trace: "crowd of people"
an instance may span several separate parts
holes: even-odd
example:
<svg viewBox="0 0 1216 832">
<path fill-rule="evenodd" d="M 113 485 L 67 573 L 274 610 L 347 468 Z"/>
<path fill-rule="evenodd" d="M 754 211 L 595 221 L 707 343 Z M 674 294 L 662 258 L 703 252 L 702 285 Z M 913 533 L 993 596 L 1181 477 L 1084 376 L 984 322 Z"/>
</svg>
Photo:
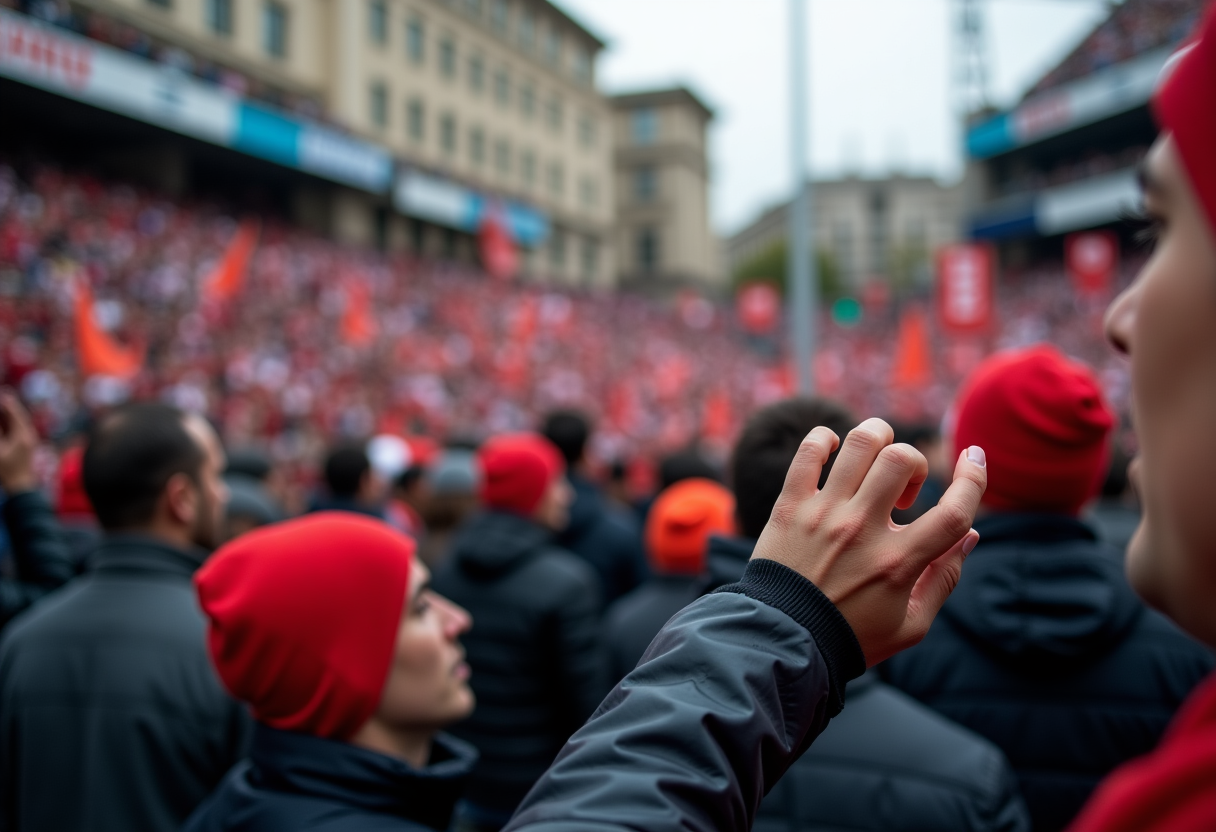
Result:
<svg viewBox="0 0 1216 832">
<path fill-rule="evenodd" d="M 1027 274 L 999 300 L 1006 320 L 993 342 L 958 343 L 933 384 L 951 402 L 944 429 L 861 417 L 854 402 L 904 407 L 910 413 L 926 392 L 902 390 L 880 400 L 885 364 L 847 365 L 841 398 L 791 398 L 782 387 L 737 399 L 722 458 L 688 445 L 686 434 L 633 451 L 661 457 L 656 481 L 643 496 L 595 455 L 631 433 L 614 390 L 642 390 L 636 407 L 647 419 L 693 395 L 698 379 L 690 365 L 664 399 L 660 375 L 627 374 L 668 349 L 696 348 L 716 376 L 746 381 L 756 361 L 721 309 L 708 322 L 632 298 L 596 298 L 490 282 L 458 270 L 346 250 L 286 227 L 265 226 L 238 305 L 211 303 L 199 289 L 230 241 L 234 223 L 205 208 L 176 205 L 43 167 L 29 179 L 0 175 L 0 277 L 7 376 L 17 387 L 0 389 L 0 492 L 6 557 L 0 570 L 0 831 L 287 832 L 287 830 L 1071 830 L 1071 832 L 1200 832 L 1216 826 L 1216 517 L 1209 507 L 1216 461 L 1216 9 L 1155 97 L 1163 130 L 1143 169 L 1145 211 L 1159 229 L 1154 252 L 1103 313 L 1103 300 Z M 96 293 L 92 319 L 127 337 L 145 367 L 127 380 L 81 378 L 69 323 L 82 280 Z M 1137 455 L 1128 470 L 1144 515 L 1120 542 L 1109 531 L 1110 511 L 1139 514 L 1125 504 L 1124 450 Z M 880 323 L 831 332 L 824 349 L 878 342 Z M 305 498 L 291 487 L 290 468 L 307 463 L 317 472 Z M 636 322 L 630 350 L 608 336 L 625 322 Z M 388 382 L 431 374 L 430 394 Z M 1118 436 L 1134 412 L 1137 445 L 1125 449 Z M 498 365 L 502 344 L 523 352 L 516 365 Z"/>
<path fill-rule="evenodd" d="M 1072 159 L 1053 166 L 1046 170 L 1021 169 L 997 184 L 996 193 L 1001 196 L 1032 193 L 1040 190 L 1126 169 L 1132 168 L 1142 160 L 1148 149 L 1148 145 L 1137 145 L 1114 152 L 1091 152 L 1078 159 Z"/>
<path fill-rule="evenodd" d="M 1181 43 L 1195 28 L 1203 13 L 1206 0 L 1125 0 L 1114 8 L 1111 14 L 1056 67 L 1026 93 L 1027 98 L 1086 76 L 1104 68 L 1124 62 L 1154 49 L 1172 47 Z"/>
</svg>

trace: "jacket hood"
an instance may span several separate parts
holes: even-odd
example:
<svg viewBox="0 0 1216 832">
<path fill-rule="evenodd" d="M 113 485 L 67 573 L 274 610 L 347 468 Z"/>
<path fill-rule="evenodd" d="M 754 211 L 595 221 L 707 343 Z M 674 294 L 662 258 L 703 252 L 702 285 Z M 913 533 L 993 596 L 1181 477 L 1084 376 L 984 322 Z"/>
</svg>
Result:
<svg viewBox="0 0 1216 832">
<path fill-rule="evenodd" d="M 986 647 L 1009 660 L 1036 664 L 1069 662 L 1102 656 L 1122 640 L 1144 609 L 1123 575 L 1122 561 L 1117 550 L 1099 541 L 1091 528 L 1076 519 L 1061 515 L 1001 514 L 977 519 L 974 527 L 982 537 L 962 572 L 959 584 L 943 609 L 943 615 Z"/>
<path fill-rule="evenodd" d="M 462 571 L 474 578 L 493 578 L 511 569 L 527 556 L 551 544 L 552 532 L 530 519 L 506 512 L 486 511 L 472 517 L 458 533 L 453 545 L 452 555 Z"/>
<path fill-rule="evenodd" d="M 752 538 L 719 536 L 715 535 L 710 537 L 707 550 L 707 571 L 709 575 L 709 586 L 710 590 L 741 580 L 757 541 Z"/>
<path fill-rule="evenodd" d="M 444 734 L 436 735 L 431 760 L 424 769 L 415 769 L 403 761 L 346 743 L 271 728 L 256 722 L 250 754 L 250 778 L 257 787 L 309 796 L 349 807 L 405 818 L 435 829 L 448 829 L 453 809 L 477 760 L 477 752 L 469 745 Z"/>
</svg>

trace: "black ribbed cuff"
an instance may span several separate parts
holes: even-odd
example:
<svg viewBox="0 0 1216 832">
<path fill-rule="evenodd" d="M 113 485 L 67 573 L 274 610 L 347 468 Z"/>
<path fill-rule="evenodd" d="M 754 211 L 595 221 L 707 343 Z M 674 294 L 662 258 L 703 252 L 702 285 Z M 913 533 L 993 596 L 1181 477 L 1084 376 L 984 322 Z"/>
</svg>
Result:
<svg viewBox="0 0 1216 832">
<path fill-rule="evenodd" d="M 846 682 L 862 675 L 866 669 L 865 656 L 850 625 L 833 603 L 811 582 L 789 567 L 770 559 L 756 558 L 750 560 L 740 581 L 720 588 L 715 592 L 732 592 L 742 594 L 773 607 L 787 614 L 810 632 L 823 658 L 828 671 L 829 692 L 828 713 L 830 717 L 837 715 L 843 707 Z"/>
</svg>

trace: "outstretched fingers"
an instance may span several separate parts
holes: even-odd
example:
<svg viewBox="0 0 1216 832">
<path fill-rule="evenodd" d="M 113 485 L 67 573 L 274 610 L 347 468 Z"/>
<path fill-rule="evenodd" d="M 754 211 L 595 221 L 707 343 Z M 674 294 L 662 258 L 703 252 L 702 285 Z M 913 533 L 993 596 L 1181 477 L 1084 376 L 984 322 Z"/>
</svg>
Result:
<svg viewBox="0 0 1216 832">
<path fill-rule="evenodd" d="M 986 460 L 982 448 L 971 446 L 960 454 L 955 468 L 953 481 L 937 505 L 904 529 L 904 541 L 911 556 L 909 566 L 918 572 L 963 540 L 970 530 L 987 484 Z"/>
<path fill-rule="evenodd" d="M 892 443 L 894 436 L 893 428 L 880 418 L 869 418 L 852 429 L 844 441 L 824 489 L 825 495 L 835 503 L 843 503 L 853 499 L 881 452 Z"/>
<path fill-rule="evenodd" d="M 964 561 L 979 541 L 979 533 L 972 528 L 946 552 L 928 564 L 915 583 L 910 596 L 901 640 L 905 643 L 900 648 L 911 646 L 921 640 L 927 632 L 934 619 L 958 583 Z"/>
<path fill-rule="evenodd" d="M 794 508 L 804 500 L 817 494 L 819 479 L 823 468 L 831 454 L 839 445 L 839 439 L 835 433 L 827 427 L 820 426 L 813 429 L 802 441 L 793 461 L 790 465 L 777 506 L 784 504 Z"/>
</svg>

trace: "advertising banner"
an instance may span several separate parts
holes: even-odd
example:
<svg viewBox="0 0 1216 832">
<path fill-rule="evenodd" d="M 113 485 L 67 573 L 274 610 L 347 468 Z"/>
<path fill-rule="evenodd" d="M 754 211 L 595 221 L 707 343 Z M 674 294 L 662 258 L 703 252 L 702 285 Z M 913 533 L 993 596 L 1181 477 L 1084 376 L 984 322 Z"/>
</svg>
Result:
<svg viewBox="0 0 1216 832">
<path fill-rule="evenodd" d="M 478 233 L 487 215 L 495 213 L 515 243 L 530 247 L 538 245 L 546 239 L 549 233 L 549 221 L 546 215 L 528 206 L 509 200 L 500 200 L 445 178 L 413 169 L 404 171 L 399 175 L 394 188 L 394 205 L 401 213 L 441 225 L 470 233 Z"/>
<path fill-rule="evenodd" d="M 944 247 L 939 251 L 937 285 L 939 316 L 944 330 L 955 333 L 977 332 L 988 329 L 993 317 L 993 263 L 992 250 L 984 244 L 957 244 Z"/>
</svg>

